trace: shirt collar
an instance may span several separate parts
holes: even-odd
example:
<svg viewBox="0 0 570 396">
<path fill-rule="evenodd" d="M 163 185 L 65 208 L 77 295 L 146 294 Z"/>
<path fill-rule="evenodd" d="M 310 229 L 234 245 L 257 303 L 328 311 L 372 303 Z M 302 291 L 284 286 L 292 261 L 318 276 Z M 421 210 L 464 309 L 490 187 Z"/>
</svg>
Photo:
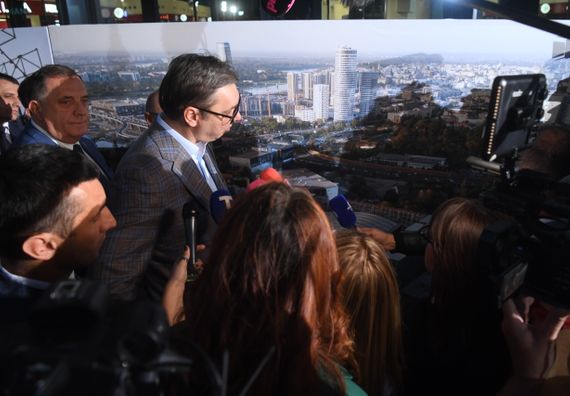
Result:
<svg viewBox="0 0 570 396">
<path fill-rule="evenodd" d="M 171 135 L 188 153 L 194 160 L 201 160 L 206 150 L 207 143 L 203 142 L 197 142 L 196 144 L 185 138 L 180 133 L 175 130 L 162 118 L 162 114 L 157 116 L 157 121 L 165 131 Z"/>
<path fill-rule="evenodd" d="M 35 128 L 39 131 L 45 135 L 57 145 L 64 148 L 71 150 L 73 150 L 73 144 L 71 144 L 65 143 L 56 139 L 51 135 L 44 129 L 41 127 L 32 119 L 30 121 Z"/>
</svg>

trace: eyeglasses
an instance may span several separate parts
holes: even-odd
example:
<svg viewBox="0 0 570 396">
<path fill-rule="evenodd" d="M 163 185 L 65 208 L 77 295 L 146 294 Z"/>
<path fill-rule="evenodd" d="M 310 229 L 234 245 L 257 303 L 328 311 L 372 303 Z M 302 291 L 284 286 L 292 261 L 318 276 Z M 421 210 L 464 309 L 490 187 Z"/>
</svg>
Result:
<svg viewBox="0 0 570 396">
<path fill-rule="evenodd" d="M 419 234 L 423 239 L 429 243 L 433 244 L 433 241 L 431 231 L 431 224 L 426 224 L 419 230 Z"/>
<path fill-rule="evenodd" d="M 222 125 L 231 125 L 233 124 L 236 117 L 239 112 L 239 108 L 241 103 L 241 96 L 240 94 L 238 101 L 238 103 L 233 111 L 231 116 L 226 114 L 216 112 L 206 109 L 195 106 L 192 106 L 199 110 L 214 115 L 224 118 L 222 120 Z"/>
</svg>

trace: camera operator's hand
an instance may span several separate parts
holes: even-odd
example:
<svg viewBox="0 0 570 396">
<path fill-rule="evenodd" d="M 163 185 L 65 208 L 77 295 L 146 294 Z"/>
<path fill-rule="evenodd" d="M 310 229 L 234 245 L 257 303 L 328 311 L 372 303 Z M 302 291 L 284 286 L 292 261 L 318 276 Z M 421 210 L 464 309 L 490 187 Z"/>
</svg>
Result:
<svg viewBox="0 0 570 396">
<path fill-rule="evenodd" d="M 168 322 L 171 326 L 184 319 L 183 314 L 183 297 L 187 279 L 188 264 L 191 260 L 189 246 L 185 247 L 184 254 L 174 266 L 169 280 L 166 285 L 162 300 L 162 303 L 167 315 Z M 201 260 L 197 260 L 195 266 L 196 269 L 200 272 L 203 268 L 203 263 Z M 201 251 L 205 250 L 205 245 L 197 245 L 196 250 Z"/>
<path fill-rule="evenodd" d="M 396 245 L 395 239 L 393 234 L 382 231 L 376 228 L 370 227 L 357 227 L 357 231 L 367 235 L 373 238 L 377 242 L 387 251 L 395 249 Z"/>
<path fill-rule="evenodd" d="M 525 297 L 516 302 L 512 299 L 507 300 L 503 306 L 503 314 L 502 329 L 511 354 L 513 365 L 513 376 L 498 395 L 504 396 L 511 395 L 535 395 L 540 387 L 540 381 L 551 366 L 554 361 L 554 346 L 553 341 L 555 341 L 569 313 L 564 311 L 554 310 L 550 311 L 544 321 L 537 323 L 529 323 L 528 318 L 530 307 L 535 300 L 531 297 Z"/>
</svg>

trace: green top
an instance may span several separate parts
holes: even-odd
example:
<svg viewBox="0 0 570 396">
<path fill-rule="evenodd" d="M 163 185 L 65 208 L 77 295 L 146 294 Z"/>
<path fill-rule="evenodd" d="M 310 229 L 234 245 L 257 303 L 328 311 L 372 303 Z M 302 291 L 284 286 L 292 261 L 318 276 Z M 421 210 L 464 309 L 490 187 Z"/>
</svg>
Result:
<svg viewBox="0 0 570 396">
<path fill-rule="evenodd" d="M 353 377 L 343 366 L 339 366 L 343 377 L 346 389 L 346 396 L 366 396 L 367 394 L 361 387 L 354 382 Z"/>
</svg>

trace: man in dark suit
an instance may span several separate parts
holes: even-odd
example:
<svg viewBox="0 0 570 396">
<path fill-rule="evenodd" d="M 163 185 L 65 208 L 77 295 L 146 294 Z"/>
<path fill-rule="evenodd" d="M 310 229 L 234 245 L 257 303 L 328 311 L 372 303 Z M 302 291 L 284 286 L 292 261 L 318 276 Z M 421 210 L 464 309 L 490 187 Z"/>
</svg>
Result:
<svg viewBox="0 0 570 396">
<path fill-rule="evenodd" d="M 0 157 L 0 299 L 35 299 L 53 282 L 67 279 L 74 270 L 90 265 L 95 261 L 107 231 L 117 225 L 106 204 L 106 196 L 101 184 L 97 179 L 98 173 L 94 166 L 80 154 L 51 145 L 27 145 L 12 149 Z"/>
<path fill-rule="evenodd" d="M 87 91 L 81 79 L 73 69 L 62 65 L 48 65 L 39 69 L 26 78 L 20 86 L 23 104 L 29 112 L 31 119 L 12 145 L 14 147 L 30 144 L 39 144 L 56 145 L 71 150 L 77 151 L 86 157 L 99 171 L 99 179 L 109 196 L 112 171 L 108 166 L 93 141 L 86 136 L 89 122 L 88 99 Z"/>
<path fill-rule="evenodd" d="M 209 143 L 219 138 L 230 129 L 233 122 L 242 119 L 239 113 L 240 95 L 236 86 L 237 78 L 231 67 L 214 57 L 192 54 L 179 55 L 172 61 L 159 89 L 160 104 L 163 111 L 149 129 L 133 143 L 119 164 L 116 170 L 110 207 L 117 218 L 118 226 L 109 236 L 104 245 L 97 265 L 93 266 L 93 277 L 108 283 L 113 296 L 122 299 L 148 298 L 159 300 L 175 260 L 184 250 L 185 243 L 182 210 L 184 204 L 191 201 L 198 210 L 198 224 L 197 241 L 207 245 L 215 229 L 215 224 L 209 214 L 209 200 L 213 191 L 227 188 L 214 159 Z"/>
<path fill-rule="evenodd" d="M 17 128 L 20 112 L 20 101 L 18 95 L 18 81 L 14 78 L 4 73 L 0 73 L 0 105 L 2 108 L 0 112 L 0 122 L 1 126 L 0 137 L 0 154 L 5 153 L 21 131 L 21 128 Z"/>
</svg>

